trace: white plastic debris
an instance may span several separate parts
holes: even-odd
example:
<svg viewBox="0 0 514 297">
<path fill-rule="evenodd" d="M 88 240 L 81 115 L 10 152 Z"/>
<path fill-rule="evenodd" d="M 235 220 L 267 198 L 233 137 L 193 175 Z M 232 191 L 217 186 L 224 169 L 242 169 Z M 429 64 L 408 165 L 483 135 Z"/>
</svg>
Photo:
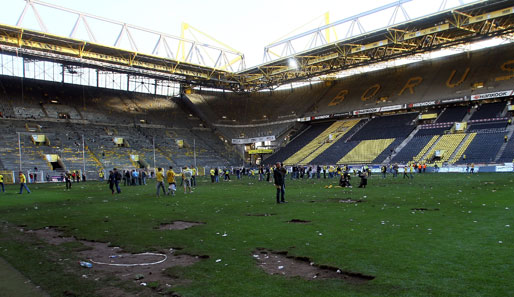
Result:
<svg viewBox="0 0 514 297">
<path fill-rule="evenodd" d="M 279 271 L 280 270 L 284 268 L 284 266 L 278 266 Z"/>
<path fill-rule="evenodd" d="M 217 263 L 221 262 L 223 260 L 221 259 L 217 259 L 216 262 Z"/>
</svg>

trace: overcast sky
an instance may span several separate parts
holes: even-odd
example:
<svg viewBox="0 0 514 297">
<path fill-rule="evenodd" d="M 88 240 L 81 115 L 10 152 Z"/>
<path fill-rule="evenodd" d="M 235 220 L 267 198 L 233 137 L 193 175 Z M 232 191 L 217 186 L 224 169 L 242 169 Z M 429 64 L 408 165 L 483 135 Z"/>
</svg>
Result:
<svg viewBox="0 0 514 297">
<path fill-rule="evenodd" d="M 323 14 L 328 11 L 332 22 L 396 1 L 390 0 L 314 0 L 262 0 L 258 1 L 226 0 L 92 0 L 85 1 L 64 0 L 46 0 L 46 2 L 76 10 L 179 36 L 182 22 L 189 24 L 245 54 L 247 67 L 262 63 L 264 46 L 280 39 L 318 27 L 324 24 Z M 77 16 L 60 14 L 52 10 L 38 7 L 39 13 L 51 33 L 69 36 Z M 9 0 L 4 2 L 0 11 L 0 23 L 15 25 L 26 3 L 24 0 Z M 403 5 L 411 18 L 419 17 L 429 12 L 435 12 L 441 4 L 442 0 L 414 0 Z M 102 43 L 112 46 L 120 29 L 106 27 L 93 29 Z M 386 25 L 392 12 L 363 21 L 363 25 L 366 30 Z M 40 30 L 31 11 L 25 18 L 22 27 Z M 460 0 L 447 0 L 447 8 L 458 5 Z M 216 43 L 206 39 L 197 34 L 196 36 L 200 41 L 211 44 Z M 337 33 L 340 40 L 345 34 L 345 30 Z M 156 41 L 144 41 L 151 48 Z M 398 14 L 399 21 L 403 21 L 403 16 Z M 474 2 L 470 0 L 463 0 L 464 3 Z M 192 35 L 186 37 L 193 39 Z"/>
</svg>

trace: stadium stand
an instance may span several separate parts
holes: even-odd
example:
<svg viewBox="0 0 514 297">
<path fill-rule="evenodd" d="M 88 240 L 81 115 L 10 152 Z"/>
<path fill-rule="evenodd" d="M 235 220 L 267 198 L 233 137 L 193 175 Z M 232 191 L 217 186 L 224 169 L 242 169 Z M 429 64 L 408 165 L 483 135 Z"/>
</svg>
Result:
<svg viewBox="0 0 514 297">
<path fill-rule="evenodd" d="M 429 144 L 432 139 L 437 139 L 438 136 L 426 135 L 420 136 L 416 136 L 409 141 L 407 145 L 406 145 L 392 158 L 391 163 L 407 163 L 417 159 L 418 160 L 424 155 L 431 145 Z"/>
<path fill-rule="evenodd" d="M 470 108 L 471 107 L 465 106 L 453 106 L 455 107 L 450 107 L 446 108 L 438 118 L 435 123 L 459 122 L 462 121 Z"/>
<path fill-rule="evenodd" d="M 387 148 L 393 143 L 395 139 L 376 139 L 372 140 L 363 140 L 356 146 L 346 155 L 337 162 L 337 164 L 363 164 L 370 163 L 374 160 Z"/>
<path fill-rule="evenodd" d="M 17 132 L 21 133 L 22 147 L 22 170 L 30 170 L 37 166 L 40 170 L 53 170 L 44 157 L 48 154 L 57 155 L 63 166 L 62 170 L 82 170 L 84 165 L 82 153 L 82 136 L 84 136 L 86 172 L 89 177 L 96 178 L 99 170 L 113 168 L 145 168 L 153 167 L 153 136 L 156 144 L 155 162 L 157 166 L 178 165 L 193 165 L 195 157 L 199 166 L 222 166 L 241 163 L 239 155 L 231 150 L 210 129 L 201 127 L 201 121 L 193 117 L 173 101 L 162 97 L 140 94 L 135 95 L 127 92 L 69 85 L 64 85 L 41 81 L 24 80 L 23 99 L 19 79 L 6 78 L 2 80 L 3 91 L 0 95 L 2 116 L 0 120 L 2 131 L 0 147 L 0 157 L 5 168 L 15 170 L 19 169 L 19 161 Z M 37 146 L 30 142 L 30 134 L 36 132 L 46 135 L 50 140 L 50 145 Z M 117 146 L 113 141 L 113 137 L 122 137 L 126 143 L 122 146 Z M 174 137 L 167 140 L 160 140 L 169 131 L 173 131 Z M 176 140 L 182 140 L 184 144 L 183 148 L 178 147 Z M 138 157 L 139 161 L 133 161 L 133 155 Z"/>
<path fill-rule="evenodd" d="M 500 121 L 496 121 L 484 122 L 480 123 L 480 122 L 470 124 L 468 127 L 468 131 L 472 131 L 473 132 L 477 131 L 486 130 L 490 132 L 499 131 L 497 132 L 504 131 L 505 131 L 506 128 L 508 123 L 505 119 Z"/>
<path fill-rule="evenodd" d="M 461 142 L 466 137 L 466 133 L 461 133 L 457 134 L 448 134 L 440 136 L 438 140 L 422 159 L 419 160 L 419 162 L 433 163 L 434 159 L 436 156 L 436 151 L 441 151 L 443 154 L 439 161 L 439 162 L 444 163 L 448 161 Z"/>
<path fill-rule="evenodd" d="M 357 124 L 359 120 L 351 120 L 347 121 L 336 121 L 311 141 L 283 162 L 286 165 L 290 165 L 299 164 L 303 165 L 308 164 L 316 157 L 328 148 L 346 134 L 351 128 Z"/>
<path fill-rule="evenodd" d="M 329 127 L 334 122 L 324 122 L 326 123 L 313 124 L 289 142 L 285 147 L 281 149 L 277 152 L 269 157 L 265 160 L 265 164 L 273 164 L 277 162 L 283 162 L 299 150 L 310 142 Z"/>
<path fill-rule="evenodd" d="M 507 163 L 514 162 L 514 141 L 511 136 L 511 138 L 508 141 L 504 150 L 500 157 L 496 162 Z"/>
<path fill-rule="evenodd" d="M 461 143 L 457 148 L 454 154 L 450 158 L 448 163 L 450 164 L 454 164 L 464 153 L 466 151 L 470 144 L 475 138 L 477 134 L 475 133 L 470 133 L 465 136 L 465 137 Z"/>
<path fill-rule="evenodd" d="M 384 162 L 385 160 L 393 154 L 395 149 L 406 139 L 402 137 L 398 138 L 397 138 L 372 161 L 373 164 L 380 164 Z"/>
<path fill-rule="evenodd" d="M 474 133 L 475 135 L 471 142 L 465 151 L 455 160 L 457 164 L 472 163 L 493 163 L 495 158 L 497 154 L 504 142 L 504 133 L 500 133 L 482 133 L 478 134 Z"/>
<path fill-rule="evenodd" d="M 485 104 L 480 105 L 473 113 L 470 118 L 470 120 L 476 120 L 487 119 L 496 118 L 500 117 L 504 109 L 505 109 L 506 103 L 505 101 L 500 101 L 502 102 L 498 102 Z"/>
<path fill-rule="evenodd" d="M 445 133 L 445 131 L 452 129 L 450 124 L 449 126 L 437 128 L 421 128 L 417 131 L 415 136 L 418 137 L 428 135 L 441 135 Z"/>
<path fill-rule="evenodd" d="M 391 138 L 406 137 L 415 129 L 415 125 L 412 124 L 418 113 L 406 113 L 408 114 L 403 114 L 379 117 L 376 117 L 371 120 L 350 139 L 353 141 L 361 140 L 384 139 Z"/>
</svg>

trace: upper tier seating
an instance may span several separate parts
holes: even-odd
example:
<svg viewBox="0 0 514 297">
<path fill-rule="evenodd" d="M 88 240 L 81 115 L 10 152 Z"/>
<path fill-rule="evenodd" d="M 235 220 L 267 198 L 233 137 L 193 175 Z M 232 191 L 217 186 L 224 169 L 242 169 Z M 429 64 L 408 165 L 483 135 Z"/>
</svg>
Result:
<svg viewBox="0 0 514 297">
<path fill-rule="evenodd" d="M 449 107 L 440 115 L 436 121 L 436 123 L 457 122 L 461 122 L 470 108 L 467 106 L 455 106 L 453 107 Z"/>
<path fill-rule="evenodd" d="M 504 102 L 499 102 L 484 104 L 480 105 L 471 116 L 470 120 L 474 120 L 487 119 L 500 117 L 502 112 L 505 108 L 506 104 L 506 102 L 502 101 Z"/>
<path fill-rule="evenodd" d="M 415 127 L 412 123 L 418 113 L 409 113 L 407 114 L 394 115 L 390 116 L 376 117 L 371 120 L 350 139 L 353 141 L 361 140 L 382 139 L 391 138 L 406 137 L 413 131 Z"/>
<path fill-rule="evenodd" d="M 428 135 L 439 135 L 444 134 L 444 132 L 451 129 L 451 126 L 447 127 L 435 128 L 424 129 L 420 129 L 416 132 L 415 136 L 418 137 Z"/>
<path fill-rule="evenodd" d="M 474 123 L 470 124 L 468 127 L 468 131 L 478 131 L 482 130 L 495 131 L 503 131 L 506 129 L 508 121 L 490 121 L 492 122 Z"/>
</svg>

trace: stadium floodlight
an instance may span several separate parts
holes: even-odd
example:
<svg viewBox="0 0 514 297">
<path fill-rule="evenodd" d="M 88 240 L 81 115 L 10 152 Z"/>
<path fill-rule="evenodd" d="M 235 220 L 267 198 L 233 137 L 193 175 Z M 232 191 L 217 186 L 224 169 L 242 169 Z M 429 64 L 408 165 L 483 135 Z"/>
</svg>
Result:
<svg viewBox="0 0 514 297">
<path fill-rule="evenodd" d="M 288 65 L 290 69 L 298 69 L 299 67 L 298 61 L 294 58 L 289 58 L 288 61 Z"/>
</svg>

